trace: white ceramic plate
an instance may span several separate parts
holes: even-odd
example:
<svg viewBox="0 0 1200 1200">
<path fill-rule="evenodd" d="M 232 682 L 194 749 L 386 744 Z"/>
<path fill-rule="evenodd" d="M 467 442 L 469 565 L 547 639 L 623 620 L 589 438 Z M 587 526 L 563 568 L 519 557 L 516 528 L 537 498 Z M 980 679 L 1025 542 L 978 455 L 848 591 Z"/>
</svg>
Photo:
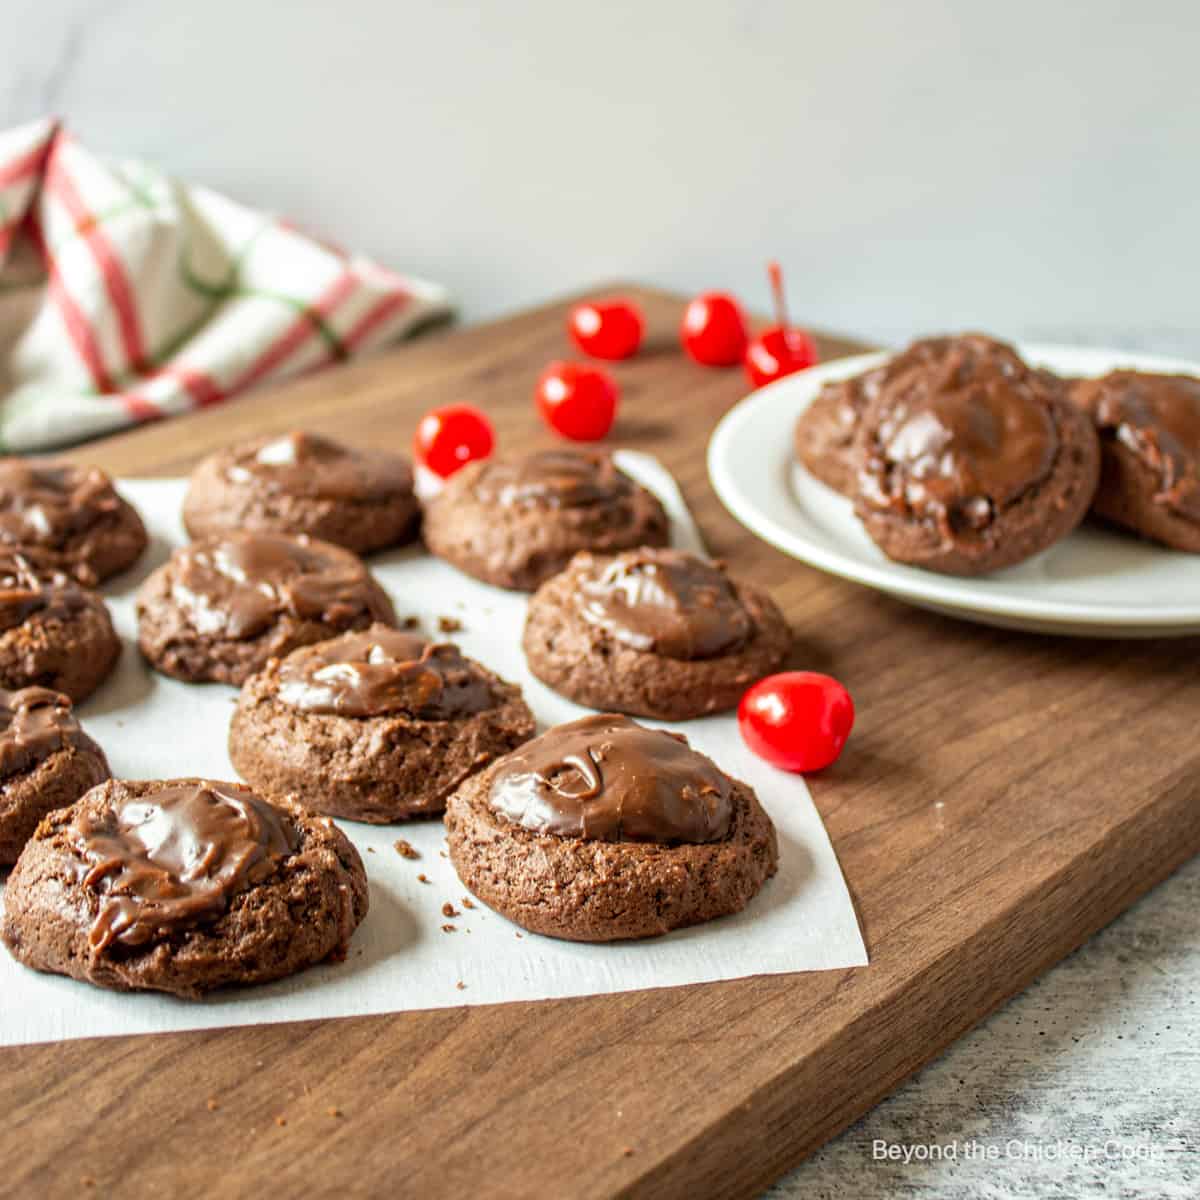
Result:
<svg viewBox="0 0 1200 1200">
<path fill-rule="evenodd" d="M 887 357 L 874 354 L 840 360 L 787 377 L 752 394 L 732 409 L 717 426 L 708 448 L 709 476 L 718 495 L 733 515 L 753 532 L 781 550 L 820 569 L 905 599 L 916 605 L 974 621 L 1044 633 L 1118 637 L 1176 636 L 1200 633 L 1200 556 L 1175 552 L 1089 524 L 1021 565 L 977 580 L 951 577 L 891 562 L 872 543 L 853 514 L 851 504 L 793 462 L 793 425 L 824 382 L 857 374 Z M 1116 351 L 1021 344 L 1018 348 L 1027 361 L 1067 376 L 1095 376 L 1119 367 L 1200 375 L 1200 364 Z"/>
</svg>

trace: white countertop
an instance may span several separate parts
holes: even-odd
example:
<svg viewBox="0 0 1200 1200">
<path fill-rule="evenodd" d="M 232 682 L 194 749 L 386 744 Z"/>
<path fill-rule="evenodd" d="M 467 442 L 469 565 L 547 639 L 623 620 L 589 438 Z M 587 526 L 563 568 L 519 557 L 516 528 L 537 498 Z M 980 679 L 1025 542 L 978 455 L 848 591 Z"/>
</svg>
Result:
<svg viewBox="0 0 1200 1200">
<path fill-rule="evenodd" d="M 1136 1197 L 1140 1200 L 1193 1200 L 1200 1195 L 1200 862 L 1197 858 L 963 1039 L 767 1193 L 768 1200 L 791 1200 L 850 1197 L 854 1200 L 1008 1200 L 1013 1197 L 1057 1198 Z M 910 1154 L 908 1163 L 877 1158 L 887 1145 Z M 958 1159 L 929 1157 L 930 1147 L 957 1147 Z"/>
</svg>

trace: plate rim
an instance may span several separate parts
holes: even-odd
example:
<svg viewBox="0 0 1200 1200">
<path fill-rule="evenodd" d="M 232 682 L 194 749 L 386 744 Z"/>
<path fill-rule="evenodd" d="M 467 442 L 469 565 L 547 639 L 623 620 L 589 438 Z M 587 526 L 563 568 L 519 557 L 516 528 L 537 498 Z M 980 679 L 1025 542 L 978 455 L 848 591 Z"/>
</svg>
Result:
<svg viewBox="0 0 1200 1200">
<path fill-rule="evenodd" d="M 801 379 L 811 385 L 856 374 L 896 353 L 886 349 L 835 359 L 779 379 L 744 396 L 723 415 L 710 436 L 706 456 L 708 478 L 722 504 L 747 530 L 788 555 L 832 575 L 914 602 L 933 602 L 959 610 L 967 620 L 973 612 L 1035 621 L 1050 618 L 1075 625 L 1164 630 L 1190 625 L 1190 632 L 1200 631 L 1200 599 L 1192 606 L 1159 607 L 1151 614 L 1144 609 L 1124 606 L 1099 610 L 1086 603 L 1051 599 L 1031 601 L 1014 596 L 981 594 L 967 602 L 962 596 L 940 590 L 942 576 L 898 563 L 869 563 L 828 549 L 767 517 L 743 493 L 729 465 L 733 456 L 724 451 L 759 409 L 795 389 Z M 1036 361 L 1060 356 L 1095 357 L 1101 370 L 1113 370 L 1122 358 L 1135 369 L 1200 375 L 1200 364 L 1184 359 L 1101 347 L 1021 342 L 1015 345 L 1022 357 Z M 791 409 L 790 421 L 795 421 L 805 406 Z"/>
</svg>

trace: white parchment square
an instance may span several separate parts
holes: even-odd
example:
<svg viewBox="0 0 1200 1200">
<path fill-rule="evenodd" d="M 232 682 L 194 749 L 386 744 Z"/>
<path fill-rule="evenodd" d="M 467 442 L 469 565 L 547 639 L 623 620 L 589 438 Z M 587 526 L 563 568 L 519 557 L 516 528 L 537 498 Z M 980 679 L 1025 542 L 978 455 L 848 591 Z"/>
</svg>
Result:
<svg viewBox="0 0 1200 1200">
<path fill-rule="evenodd" d="M 320 966 L 276 984 L 187 1001 L 151 994 L 120 994 L 24 969 L 0 949 L 0 1046 L 92 1036 L 158 1032 L 618 992 L 769 974 L 862 966 L 868 961 L 856 917 L 831 845 L 802 779 L 770 768 L 743 747 L 732 715 L 672 724 L 728 772 L 752 785 L 780 832 L 780 872 L 742 914 L 646 941 L 603 945 L 574 944 L 527 934 L 483 906 L 463 909 L 464 889 L 446 858 L 440 821 L 381 827 L 339 821 L 363 856 L 370 882 L 371 907 L 344 964 Z M 133 597 L 140 580 L 185 538 L 179 515 L 185 480 L 127 480 L 119 488 L 141 511 L 154 540 L 144 562 L 105 593 L 126 648 L 116 675 L 78 711 L 84 726 L 106 749 L 114 775 L 129 778 L 188 776 L 235 779 L 225 744 L 236 691 L 221 685 L 187 685 L 150 672 L 136 652 Z M 438 616 L 457 617 L 464 627 L 453 635 L 464 651 L 523 688 L 542 728 L 585 713 L 535 680 L 526 668 L 519 641 L 527 597 L 480 584 L 415 548 L 371 559 L 370 566 L 389 592 L 400 616 L 416 615 L 427 633 L 436 635 Z M 672 514 L 676 544 L 701 549 L 695 527 L 669 474 L 649 456 L 622 451 L 622 466 L 662 496 Z M 392 847 L 398 836 L 410 840 L 422 856 L 405 861 Z M 460 910 L 455 933 L 443 932 L 445 902 Z"/>
</svg>

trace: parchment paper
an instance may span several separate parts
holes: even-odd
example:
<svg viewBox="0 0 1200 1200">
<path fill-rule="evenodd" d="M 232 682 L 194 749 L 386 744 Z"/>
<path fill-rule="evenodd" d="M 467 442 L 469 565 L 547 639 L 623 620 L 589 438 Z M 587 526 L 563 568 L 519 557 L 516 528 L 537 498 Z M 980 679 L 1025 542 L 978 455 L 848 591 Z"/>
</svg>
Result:
<svg viewBox="0 0 1200 1200">
<path fill-rule="evenodd" d="M 198 1002 L 147 994 L 120 994 L 24 969 L 0 947 L 0 1045 L 96 1036 L 145 1033 L 606 993 L 725 980 L 744 976 L 850 967 L 866 964 L 866 952 L 839 865 L 802 779 L 773 769 L 744 749 L 732 715 L 672 725 L 729 773 L 752 784 L 779 830 L 780 872 L 742 914 L 647 941 L 593 946 L 556 941 L 524 932 L 484 907 L 463 908 L 464 889 L 446 857 L 440 821 L 384 827 L 339 822 L 363 855 L 370 881 L 371 907 L 344 964 L 321 966 L 264 988 L 225 991 Z M 186 685 L 155 674 L 140 660 L 135 644 L 134 592 L 143 577 L 185 539 L 179 516 L 185 480 L 128 480 L 118 486 L 144 515 L 154 542 L 144 561 L 106 593 L 126 649 L 116 675 L 78 711 L 85 728 L 105 747 L 115 777 L 144 778 L 196 775 L 233 780 L 225 740 L 236 691 L 220 685 Z M 527 597 L 479 584 L 417 548 L 373 558 L 369 564 L 390 593 L 400 616 L 417 615 L 426 634 L 437 635 L 437 617 L 457 617 L 464 627 L 453 635 L 465 652 L 521 686 L 543 729 L 586 712 L 538 683 L 527 671 L 519 641 Z M 669 474 L 652 457 L 625 451 L 621 465 L 661 496 L 673 516 L 675 544 L 702 551 L 695 527 Z M 420 850 L 420 860 L 405 860 L 392 847 L 401 836 Z M 448 901 L 462 914 L 449 922 L 440 909 Z"/>
</svg>

